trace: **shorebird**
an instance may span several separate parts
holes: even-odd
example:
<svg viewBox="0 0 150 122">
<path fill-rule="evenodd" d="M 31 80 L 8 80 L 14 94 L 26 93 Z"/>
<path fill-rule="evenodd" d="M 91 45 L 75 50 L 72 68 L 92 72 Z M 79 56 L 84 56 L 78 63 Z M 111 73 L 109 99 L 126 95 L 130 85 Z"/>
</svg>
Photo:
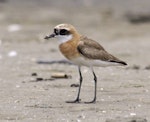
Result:
<svg viewBox="0 0 150 122">
<path fill-rule="evenodd" d="M 56 26 L 55 26 L 52 34 L 46 36 L 45 39 L 53 38 L 57 38 L 59 40 L 60 44 L 59 43 L 59 48 L 62 54 L 69 60 L 73 63 L 77 65 L 78 65 L 79 74 L 80 78 L 80 82 L 78 91 L 77 98 L 73 101 L 67 101 L 67 103 L 79 103 L 80 101 L 80 97 L 79 99 L 81 87 L 83 78 L 82 79 L 81 66 L 86 66 L 90 68 L 93 74 L 94 78 L 95 89 L 94 92 L 94 99 L 91 101 L 85 103 L 95 103 L 96 101 L 97 82 L 97 78 L 95 73 L 93 69 L 93 67 L 98 67 L 117 66 L 123 66 L 128 64 L 109 53 L 97 42 L 87 37 L 80 34 L 75 28 L 75 27 L 69 24 L 60 24 Z"/>
</svg>

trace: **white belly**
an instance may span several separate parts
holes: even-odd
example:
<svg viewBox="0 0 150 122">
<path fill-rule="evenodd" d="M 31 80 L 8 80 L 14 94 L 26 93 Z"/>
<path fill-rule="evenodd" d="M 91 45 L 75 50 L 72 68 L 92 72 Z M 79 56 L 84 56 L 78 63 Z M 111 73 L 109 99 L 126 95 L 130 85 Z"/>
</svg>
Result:
<svg viewBox="0 0 150 122">
<path fill-rule="evenodd" d="M 81 66 L 83 66 L 92 67 L 90 66 L 94 67 L 92 66 L 101 67 L 114 66 L 121 66 L 121 64 L 113 62 L 109 62 L 100 60 L 92 60 L 91 58 L 91 60 L 83 58 L 84 57 L 81 57 L 77 58 L 71 59 L 71 62 L 75 64 Z"/>
</svg>

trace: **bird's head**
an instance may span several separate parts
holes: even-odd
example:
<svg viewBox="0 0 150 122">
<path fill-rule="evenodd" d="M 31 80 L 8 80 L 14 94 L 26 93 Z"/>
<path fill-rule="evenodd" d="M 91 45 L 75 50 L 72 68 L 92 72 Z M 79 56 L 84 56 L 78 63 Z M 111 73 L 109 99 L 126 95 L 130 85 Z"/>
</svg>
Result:
<svg viewBox="0 0 150 122">
<path fill-rule="evenodd" d="M 75 28 L 71 25 L 69 24 L 60 24 L 56 26 L 55 25 L 53 33 L 49 35 L 48 35 L 43 39 L 56 38 L 62 43 L 66 42 L 70 40 L 78 35 L 79 35 Z"/>
</svg>

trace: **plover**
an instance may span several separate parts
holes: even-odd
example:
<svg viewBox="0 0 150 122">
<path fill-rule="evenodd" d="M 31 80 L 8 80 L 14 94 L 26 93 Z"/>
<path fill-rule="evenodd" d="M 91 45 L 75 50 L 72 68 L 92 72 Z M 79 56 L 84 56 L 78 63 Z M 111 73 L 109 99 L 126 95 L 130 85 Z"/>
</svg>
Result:
<svg viewBox="0 0 150 122">
<path fill-rule="evenodd" d="M 96 102 L 97 84 L 97 78 L 95 73 L 93 69 L 93 67 L 98 67 L 117 66 L 123 66 L 128 64 L 109 53 L 97 42 L 87 37 L 80 34 L 75 28 L 75 27 L 69 24 L 60 24 L 55 27 L 53 33 L 45 37 L 45 39 L 54 38 L 54 37 L 58 39 L 60 43 L 59 46 L 59 48 L 62 54 L 69 60 L 73 63 L 77 65 L 78 65 L 79 74 L 80 78 L 80 83 L 78 92 L 77 97 L 74 101 L 67 101 L 67 103 L 76 103 L 80 102 L 80 97 L 79 99 L 81 87 L 83 78 L 82 79 L 81 66 L 86 66 L 90 68 L 94 76 L 95 89 L 94 92 L 94 99 L 91 101 L 85 103 L 92 103 Z"/>
</svg>

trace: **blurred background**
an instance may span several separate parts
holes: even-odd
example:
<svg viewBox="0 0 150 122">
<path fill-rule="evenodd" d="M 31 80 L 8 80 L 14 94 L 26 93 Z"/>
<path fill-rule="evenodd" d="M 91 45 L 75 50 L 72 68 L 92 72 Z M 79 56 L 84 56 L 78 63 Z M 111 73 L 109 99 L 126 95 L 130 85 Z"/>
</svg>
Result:
<svg viewBox="0 0 150 122">
<path fill-rule="evenodd" d="M 21 37 L 20 41 L 28 38 L 33 35 L 36 39 L 43 38 L 40 36 L 48 30 L 50 31 L 56 25 L 62 23 L 68 23 L 72 24 L 78 28 L 83 34 L 90 34 L 91 36 L 95 36 L 98 38 L 106 39 L 110 36 L 117 37 L 126 34 L 132 35 L 135 28 L 137 34 L 138 33 L 143 34 L 143 30 L 137 30 L 136 25 L 138 26 L 144 23 L 144 24 L 150 22 L 150 1 L 148 0 L 90 0 L 60 0 L 62 1 L 54 0 L 0 0 L 0 35 L 1 39 L 7 40 L 8 36 L 5 35 L 12 30 L 9 28 L 19 28 L 19 34 L 13 33 L 14 34 L 8 33 L 12 38 L 8 40 L 11 40 L 16 40 L 15 36 Z M 127 30 L 131 30 L 133 31 L 123 33 L 122 31 Z M 119 27 L 120 32 L 115 30 L 115 29 Z M 134 28 L 131 28 L 131 24 L 133 24 Z M 144 33 L 148 33 L 145 30 Z M 97 32 L 99 35 L 97 37 Z"/>
</svg>

